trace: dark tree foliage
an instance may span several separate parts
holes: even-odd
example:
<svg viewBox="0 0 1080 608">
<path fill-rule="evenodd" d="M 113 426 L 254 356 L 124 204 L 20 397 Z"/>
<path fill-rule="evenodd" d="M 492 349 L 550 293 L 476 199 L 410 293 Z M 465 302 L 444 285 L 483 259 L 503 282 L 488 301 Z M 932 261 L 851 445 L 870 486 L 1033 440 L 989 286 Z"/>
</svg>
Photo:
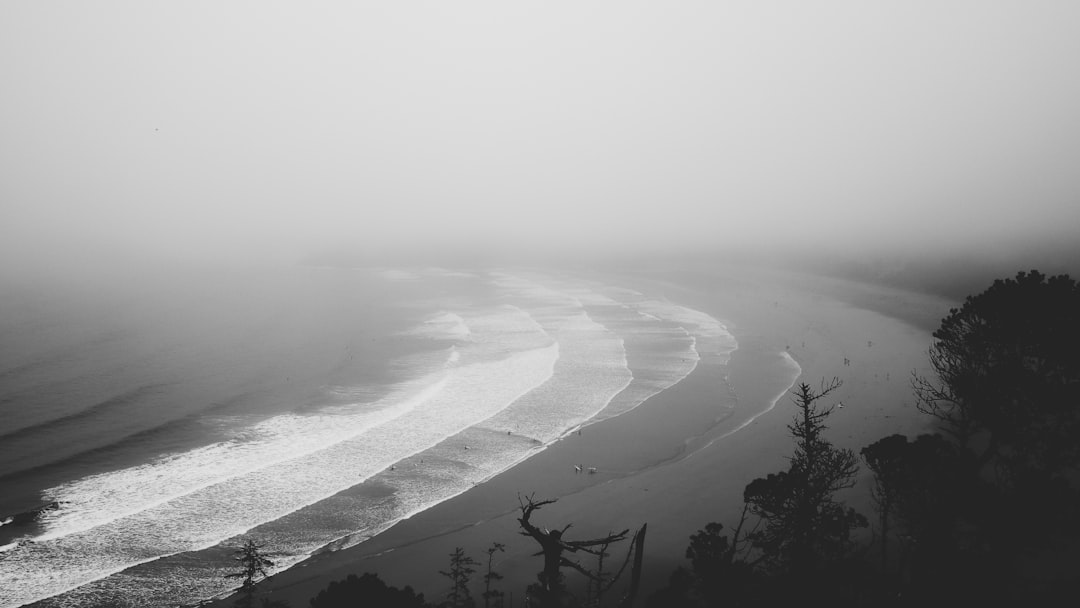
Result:
<svg viewBox="0 0 1080 608">
<path fill-rule="evenodd" d="M 865 518 L 839 502 L 835 494 L 854 485 L 859 463 L 853 451 L 834 447 L 824 436 L 826 418 L 833 412 L 831 407 L 821 408 L 816 403 L 838 389 L 841 383 L 835 379 L 814 390 L 804 382 L 792 394 L 798 412 L 789 428 L 796 445 L 788 470 L 755 480 L 744 488 L 744 512 L 730 539 L 724 532 L 723 524 L 711 523 L 691 536 L 686 555 L 691 564 L 690 570 L 680 568 L 671 577 L 669 585 L 649 598 L 649 606 L 789 606 L 794 600 L 815 605 L 822 601 L 834 606 L 857 605 L 869 594 L 865 581 L 870 580 L 852 558 L 852 530 L 867 525 Z M 757 523 L 748 533 L 743 531 L 748 514 L 756 517 Z M 745 560 L 749 548 L 756 557 L 751 561 Z"/>
<path fill-rule="evenodd" d="M 446 608 L 472 608 L 475 604 L 468 587 L 472 575 L 476 572 L 475 566 L 481 565 L 477 561 L 465 554 L 463 548 L 457 547 L 450 555 L 450 565 L 448 571 L 439 571 L 440 574 L 451 580 L 451 586 L 444 601 L 440 606 Z"/>
<path fill-rule="evenodd" d="M 266 569 L 275 565 L 262 551 L 265 545 L 260 545 L 249 539 L 244 544 L 241 548 L 237 550 L 235 560 L 239 562 L 241 568 L 239 572 L 227 574 L 225 578 L 241 578 L 243 587 L 248 587 L 254 584 L 256 577 L 264 577 L 268 576 Z"/>
<path fill-rule="evenodd" d="M 774 571 L 787 573 L 798 579 L 809 578 L 823 566 L 840 559 L 851 549 L 850 534 L 854 528 L 868 525 L 865 518 L 836 500 L 836 493 L 854 485 L 858 469 L 857 458 L 851 450 L 835 448 L 824 436 L 825 420 L 832 412 L 832 408 L 819 408 L 815 403 L 841 386 L 836 378 L 816 391 L 803 382 L 795 391 L 793 400 L 799 410 L 789 429 L 797 445 L 788 470 L 756 479 L 746 486 L 743 496 L 751 514 L 760 517 L 764 526 L 748 535 L 754 547 L 760 550 L 767 565 Z"/>
<path fill-rule="evenodd" d="M 900 478 L 903 465 L 903 449 L 907 442 L 907 437 L 896 434 L 884 438 L 862 449 L 861 454 L 874 475 L 874 486 L 871 491 L 871 496 L 879 518 L 879 528 L 882 572 L 888 572 L 888 546 L 890 534 L 890 523 L 895 514 L 897 499 L 902 487 Z"/>
<path fill-rule="evenodd" d="M 874 475 L 873 498 L 879 517 L 882 558 L 881 571 L 889 588 L 896 590 L 903 588 L 910 594 L 916 590 L 941 590 L 943 582 L 950 581 L 959 584 L 961 577 L 953 562 L 971 561 L 970 546 L 956 534 L 964 519 L 979 511 L 979 505 L 990 500 L 986 486 L 973 476 L 970 456 L 940 435 L 922 435 L 912 442 L 902 435 L 891 435 L 861 450 Z M 887 547 L 893 536 L 899 541 L 899 562 L 893 575 L 887 563 Z"/>
<path fill-rule="evenodd" d="M 486 550 L 488 557 L 484 582 L 485 586 L 482 595 L 485 608 L 502 608 L 503 604 L 503 599 L 505 594 L 501 591 L 492 587 L 493 584 L 504 577 L 493 569 L 495 552 L 505 552 L 505 545 L 501 543 L 495 542 Z"/>
<path fill-rule="evenodd" d="M 251 608 L 255 607 L 254 598 L 255 580 L 259 577 L 268 577 L 266 568 L 272 568 L 275 564 L 262 551 L 264 546 L 257 544 L 254 540 L 248 539 L 241 548 L 237 550 L 235 559 L 239 562 L 240 571 L 224 575 L 228 578 L 237 578 L 242 579 L 242 586 L 241 593 L 234 603 L 237 607 L 246 608 Z"/>
<path fill-rule="evenodd" d="M 824 413 L 810 405 L 836 387 L 830 384 L 815 394 L 803 384 L 796 396 L 804 416 L 791 427 L 799 445 L 790 470 L 753 481 L 745 490 L 746 502 L 767 526 L 749 535 L 765 561 L 788 567 L 753 572 L 759 582 L 748 596 L 752 605 L 907 606 L 1074 606 L 1080 596 L 1080 498 L 1080 348 L 1080 297 L 1077 284 L 1066 275 L 1050 278 L 1035 271 L 1000 281 L 951 312 L 935 335 L 929 358 L 936 377 L 914 379 L 918 409 L 935 417 L 943 434 L 924 434 L 912 440 L 900 435 L 887 436 L 861 450 L 875 478 L 871 494 L 879 519 L 881 568 L 876 572 L 857 552 L 807 576 L 792 576 L 800 556 L 817 553 L 827 565 L 831 549 L 841 548 L 858 517 L 834 503 L 830 489 L 850 487 L 855 461 L 819 441 Z M 717 523 L 694 535 L 688 553 L 694 571 L 680 567 L 671 577 L 669 585 L 650 598 L 650 606 L 739 605 L 732 595 L 714 592 L 706 601 L 697 571 L 722 570 L 733 547 Z M 821 468 L 832 472 L 819 478 L 809 472 Z"/>
<path fill-rule="evenodd" d="M 920 410 L 937 418 L 958 444 L 977 452 L 979 466 L 991 466 L 1000 483 L 1013 483 L 1023 475 L 1055 476 L 1078 467 L 1080 458 L 1080 368 L 1080 286 L 1066 275 L 1047 277 L 1035 271 L 1018 273 L 1015 279 L 998 280 L 983 293 L 968 297 L 960 309 L 952 309 L 935 333 L 929 357 L 936 379 L 916 378 L 914 384 Z"/>
<path fill-rule="evenodd" d="M 673 608 L 692 607 L 708 605 L 720 605 L 715 603 L 706 605 L 696 590 L 697 582 L 692 573 L 682 566 L 672 572 L 667 586 L 650 595 L 645 606 L 649 608 Z"/>
<path fill-rule="evenodd" d="M 958 518 L 970 512 L 982 492 L 969 475 L 970 467 L 969 457 L 940 435 L 920 435 L 916 440 L 899 446 L 899 462 L 892 481 L 897 485 L 896 512 L 908 535 L 923 546 L 944 539 Z"/>
<path fill-rule="evenodd" d="M 691 581 L 694 592 L 690 594 L 701 605 L 719 605 L 738 606 L 746 604 L 754 578 L 753 566 L 748 563 L 738 559 L 740 541 L 739 536 L 745 516 L 731 539 L 722 533 L 724 528 L 722 524 L 714 522 L 708 523 L 705 528 L 692 535 L 685 556 L 691 561 Z"/>
<path fill-rule="evenodd" d="M 1017 571 L 1048 571 L 1047 565 L 1062 561 L 1048 558 L 1046 551 L 1075 550 L 1078 531 L 1076 513 L 1080 511 L 1076 483 L 1080 476 L 1080 354 L 1080 286 L 1066 275 L 1049 277 L 1034 271 L 996 282 L 983 293 L 967 298 L 961 308 L 951 310 L 935 334 L 929 357 L 935 378 L 914 378 L 918 409 L 936 418 L 951 441 L 947 447 L 940 438 L 917 453 L 927 474 L 946 475 L 966 489 L 954 512 L 941 505 L 942 498 L 928 499 L 929 490 L 922 484 L 922 501 L 906 498 L 905 517 L 924 541 L 932 539 L 939 551 L 919 548 L 925 560 L 913 559 L 913 571 L 922 567 L 923 579 L 941 578 L 961 564 L 968 569 L 969 580 L 982 580 L 982 589 L 995 589 L 994 597 L 1025 597 L 1051 584 L 1016 576 Z M 949 449 L 955 466 L 967 467 L 963 470 L 924 464 L 926 460 L 949 461 Z"/>
<path fill-rule="evenodd" d="M 386 585 L 376 574 L 366 573 L 359 577 L 354 574 L 349 575 L 345 580 L 332 582 L 314 598 L 310 600 L 311 608 L 357 608 L 361 607 L 398 608 L 429 608 L 424 599 L 423 594 L 416 594 L 409 585 L 401 589 Z"/>
</svg>

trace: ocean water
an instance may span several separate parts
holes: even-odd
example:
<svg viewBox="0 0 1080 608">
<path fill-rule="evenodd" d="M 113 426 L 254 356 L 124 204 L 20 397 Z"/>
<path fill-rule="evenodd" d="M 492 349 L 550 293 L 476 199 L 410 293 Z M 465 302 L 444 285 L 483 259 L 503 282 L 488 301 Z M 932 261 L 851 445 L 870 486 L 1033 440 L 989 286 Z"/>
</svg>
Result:
<svg viewBox="0 0 1080 608">
<path fill-rule="evenodd" d="M 317 551 L 351 546 L 504 470 L 577 428 L 630 410 L 686 377 L 704 356 L 723 363 L 738 344 L 719 320 L 653 294 L 645 294 L 601 281 L 534 272 L 362 269 L 299 267 L 236 274 L 146 277 L 137 285 L 85 285 L 10 290 L 0 323 L 0 519 L 54 502 L 34 523 L 0 525 L 0 606 L 90 606 L 115 598 L 146 607 L 191 605 L 229 590 L 233 551 L 249 537 L 263 543 L 281 569 L 295 565 Z"/>
</svg>

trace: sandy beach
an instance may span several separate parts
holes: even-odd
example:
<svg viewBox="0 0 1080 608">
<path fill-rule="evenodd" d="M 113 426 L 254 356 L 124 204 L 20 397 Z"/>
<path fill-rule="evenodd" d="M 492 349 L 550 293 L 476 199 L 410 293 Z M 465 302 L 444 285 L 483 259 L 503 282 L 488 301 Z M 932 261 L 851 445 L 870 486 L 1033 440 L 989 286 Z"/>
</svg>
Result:
<svg viewBox="0 0 1080 608">
<path fill-rule="evenodd" d="M 537 513 L 533 523 L 553 528 L 572 523 L 567 539 L 589 539 L 648 523 L 641 597 L 664 585 L 675 566 L 682 565 L 689 536 L 712 520 L 734 526 L 740 512 L 743 488 L 752 479 L 783 468 L 792 445 L 786 427 L 794 411 L 787 394 L 794 382 L 818 383 L 835 375 L 845 383 L 835 397 L 845 405 L 829 419 L 830 437 L 837 445 L 856 450 L 890 433 L 918 434 L 929 424 L 914 408 L 910 387 L 911 372 L 924 372 L 931 330 L 948 311 L 949 301 L 881 287 L 798 275 L 676 274 L 619 276 L 624 285 L 706 312 L 725 322 L 740 344 L 727 364 L 705 358 L 689 377 L 631 412 L 584 428 L 513 468 L 456 497 L 401 522 L 372 539 L 349 549 L 322 553 L 260 584 L 260 594 L 299 607 L 330 583 L 353 573 L 374 572 L 392 586 L 411 586 L 432 602 L 442 598 L 448 585 L 439 572 L 456 546 L 479 561 L 493 542 L 506 544 L 506 552 L 497 554 L 495 569 L 505 577 L 498 586 L 520 606 L 526 588 L 541 568 L 534 541 L 518 534 L 518 496 L 560 500 Z M 865 470 L 859 485 L 846 496 L 850 504 L 870 516 Z M 584 590 L 584 577 L 570 574 L 567 585 L 574 591 Z M 596 474 L 574 472 L 578 464 L 596 468 Z M 625 548 L 617 548 L 611 563 L 621 563 Z M 784 353 L 802 368 L 797 378 Z M 479 595 L 480 572 L 474 576 L 474 595 Z M 611 593 L 623 593 L 624 580 Z"/>
</svg>

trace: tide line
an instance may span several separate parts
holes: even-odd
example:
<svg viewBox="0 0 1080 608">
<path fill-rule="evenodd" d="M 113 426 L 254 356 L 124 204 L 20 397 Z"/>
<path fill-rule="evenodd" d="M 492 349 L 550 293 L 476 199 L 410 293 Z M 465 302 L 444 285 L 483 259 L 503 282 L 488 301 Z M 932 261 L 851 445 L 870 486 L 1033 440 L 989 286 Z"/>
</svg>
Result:
<svg viewBox="0 0 1080 608">
<path fill-rule="evenodd" d="M 694 452 L 695 454 L 728 437 L 744 429 L 762 416 L 773 410 L 781 398 L 788 394 L 798 380 L 802 373 L 802 368 L 789 353 L 785 351 L 781 351 L 781 355 L 789 365 L 794 368 L 794 373 L 789 385 L 774 398 L 770 402 L 768 406 L 736 427 L 715 438 Z"/>
</svg>

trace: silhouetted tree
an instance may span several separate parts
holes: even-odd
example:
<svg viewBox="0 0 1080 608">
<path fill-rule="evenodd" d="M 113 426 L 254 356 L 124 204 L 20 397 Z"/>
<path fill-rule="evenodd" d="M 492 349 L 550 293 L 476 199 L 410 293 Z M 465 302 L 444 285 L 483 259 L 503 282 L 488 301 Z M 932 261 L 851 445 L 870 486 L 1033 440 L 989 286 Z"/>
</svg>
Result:
<svg viewBox="0 0 1080 608">
<path fill-rule="evenodd" d="M 828 383 L 823 382 L 817 393 L 803 382 L 794 393 L 793 401 L 799 410 L 789 429 L 797 444 L 788 470 L 752 481 L 744 490 L 744 500 L 749 506 L 750 513 L 763 519 L 764 527 L 751 533 L 749 537 L 754 546 L 761 551 L 766 562 L 772 569 L 792 575 L 797 580 L 806 581 L 822 566 L 843 556 L 850 548 L 850 533 L 854 528 L 868 525 L 865 518 L 836 500 L 835 493 L 854 485 L 858 467 L 856 455 L 850 450 L 836 448 L 824 437 L 825 423 L 833 408 L 820 408 L 815 404 L 842 385 L 837 378 Z"/>
<path fill-rule="evenodd" d="M 237 572 L 226 574 L 226 578 L 238 578 L 242 579 L 241 595 L 235 600 L 234 605 L 244 608 L 254 608 L 254 586 L 256 578 L 268 576 L 266 569 L 275 565 L 262 551 L 263 545 L 256 544 L 254 540 L 248 539 L 241 548 L 237 550 L 235 559 L 239 562 L 241 570 Z"/>
<path fill-rule="evenodd" d="M 896 528 L 901 547 L 897 578 L 892 580 L 891 587 L 901 586 L 909 597 L 943 599 L 944 590 L 969 585 L 958 565 L 972 563 L 971 544 L 958 537 L 957 531 L 962 528 L 961 521 L 980 509 L 979 505 L 993 498 L 987 494 L 986 486 L 972 475 L 971 456 L 940 435 L 922 435 L 910 442 L 903 435 L 891 435 L 862 450 L 874 475 L 875 483 L 872 493 L 881 523 L 883 571 L 886 569 L 885 547 L 890 531 Z"/>
<path fill-rule="evenodd" d="M 750 563 L 737 559 L 741 549 L 742 541 L 740 534 L 745 523 L 749 505 L 744 507 L 740 521 L 730 540 L 727 535 L 722 534 L 724 527 L 721 523 L 711 522 L 690 537 L 690 543 L 686 551 L 686 558 L 690 560 L 693 584 L 704 605 L 720 605 L 737 606 L 744 605 L 748 598 L 748 591 L 754 579 L 753 567 Z"/>
<path fill-rule="evenodd" d="M 489 608 L 494 605 L 497 608 L 501 608 L 503 603 L 504 592 L 492 588 L 492 583 L 502 579 L 502 575 L 497 572 L 493 569 L 493 562 L 495 552 L 505 552 L 505 545 L 501 543 L 495 542 L 487 549 L 487 554 L 488 558 L 486 572 L 484 576 L 485 589 L 482 595 L 485 608 Z"/>
<path fill-rule="evenodd" d="M 890 522 L 895 513 L 899 494 L 904 488 L 904 461 L 907 439 L 904 435 L 895 434 L 879 440 L 861 450 L 861 454 L 874 475 L 874 485 L 871 491 L 871 496 L 879 518 L 879 527 L 881 558 L 881 569 L 883 574 L 888 575 L 888 549 L 890 530 Z"/>
<path fill-rule="evenodd" d="M 481 565 L 477 561 L 466 555 L 462 547 L 457 547 L 450 555 L 450 565 L 448 570 L 438 572 L 451 580 L 451 587 L 447 594 L 446 599 L 440 606 L 447 608 L 471 608 L 476 605 L 471 596 L 468 586 L 472 574 L 476 572 L 475 566 Z"/>
<path fill-rule="evenodd" d="M 359 577 L 351 573 L 345 580 L 331 582 L 327 588 L 319 592 L 316 597 L 310 600 L 311 608 L 355 608 L 359 606 L 369 606 L 383 608 L 427 608 L 423 594 L 416 594 L 409 585 L 401 589 L 386 585 L 376 574 L 366 573 Z"/>
<path fill-rule="evenodd" d="M 605 544 L 600 546 L 597 550 L 596 568 L 590 573 L 594 576 L 589 578 L 586 590 L 585 602 L 584 606 L 599 606 L 602 600 L 604 587 L 607 581 L 609 573 L 605 570 L 605 559 L 609 556 L 608 549 L 609 545 Z"/>
<path fill-rule="evenodd" d="M 976 570 L 969 578 L 983 577 L 982 589 L 996 588 L 995 599 L 1003 597 L 1010 586 L 1019 598 L 1031 593 L 1014 573 L 1025 568 L 1016 563 L 1049 546 L 1063 546 L 1076 540 L 1078 501 L 1076 489 L 1077 472 L 1080 463 L 1080 351 L 1080 286 L 1066 275 L 1049 278 L 1035 271 L 1018 273 L 1014 279 L 997 280 L 984 292 L 967 298 L 960 308 L 951 310 L 934 335 L 930 356 L 934 378 L 914 377 L 918 409 L 936 418 L 951 441 L 955 463 L 968 467 L 967 473 L 951 471 L 978 500 L 967 499 L 947 534 L 940 520 L 936 531 L 922 534 L 943 544 L 946 537 L 965 557 L 939 567 L 954 567 L 958 562 Z M 1027 521 L 1039 521 L 1039 527 L 1018 525 Z M 937 444 L 933 449 L 942 454 L 946 448 Z M 929 567 L 916 561 L 913 567 Z"/>
<path fill-rule="evenodd" d="M 619 604 L 621 606 L 631 604 L 636 596 L 639 584 L 645 533 L 648 526 L 643 526 L 635 535 L 631 542 L 626 558 L 619 570 L 612 573 L 605 569 L 606 558 L 610 556 L 608 549 L 612 543 L 623 540 L 616 535 L 610 535 L 597 547 L 587 551 L 597 557 L 597 565 L 595 570 L 585 572 L 588 582 L 584 606 L 591 607 L 601 606 L 605 595 L 613 585 L 622 575 L 633 556 L 633 567 L 631 571 L 631 580 L 629 588 Z"/>
<path fill-rule="evenodd" d="M 901 485 L 897 503 L 897 515 L 906 532 L 909 554 L 907 573 L 911 579 L 911 592 L 914 597 L 931 598 L 947 598 L 957 587 L 977 583 L 971 579 L 970 565 L 976 563 L 978 547 L 968 535 L 974 513 L 993 498 L 987 494 L 986 487 L 972 475 L 971 456 L 939 435 L 922 435 L 903 447 Z M 985 589 L 989 580 L 980 585 Z"/>
<path fill-rule="evenodd" d="M 968 297 L 960 309 L 952 309 L 932 336 L 936 339 L 930 350 L 930 360 L 936 379 L 915 377 L 914 384 L 920 410 L 937 418 L 958 444 L 976 452 L 978 466 L 991 465 L 1000 482 L 1011 483 L 1017 476 L 1032 473 L 1053 475 L 1080 464 L 1080 366 L 1080 286 L 1066 275 L 1047 278 L 1035 271 L 1018 273 L 1015 279 L 998 280 L 983 293 Z"/>
<path fill-rule="evenodd" d="M 532 515 L 542 507 L 556 502 L 556 500 L 547 500 L 535 501 L 531 496 L 522 501 L 519 497 L 521 516 L 517 519 L 522 528 L 522 535 L 530 536 L 540 544 L 541 550 L 537 555 L 544 556 L 544 569 L 538 574 L 538 583 L 529 586 L 529 597 L 536 599 L 542 608 L 562 606 L 571 599 L 565 587 L 561 567 L 565 566 L 573 569 L 584 575 L 590 580 L 595 580 L 596 575 L 578 563 L 565 557 L 563 553 L 575 553 L 579 551 L 594 555 L 600 555 L 608 545 L 625 539 L 630 529 L 601 538 L 582 541 L 567 541 L 563 539 L 564 532 L 571 527 L 570 523 L 560 530 L 540 530 L 531 521 Z M 605 590 L 618 579 L 617 575 L 606 582 Z M 630 556 L 628 552 L 627 562 Z"/>
<path fill-rule="evenodd" d="M 956 606 L 961 605 L 1074 605 L 1080 561 L 1080 505 L 1076 485 L 1080 480 L 1080 348 L 1080 287 L 1066 276 L 1048 278 L 1034 271 L 995 284 L 950 313 L 936 333 L 930 356 L 935 378 L 914 378 L 918 409 L 935 417 L 945 435 L 927 434 L 910 441 L 902 435 L 887 436 L 861 450 L 875 477 L 871 496 L 879 518 L 882 572 L 889 574 L 891 557 L 899 557 L 885 588 L 858 553 L 849 552 L 852 529 L 867 524 L 864 518 L 835 501 L 836 492 L 853 486 L 857 465 L 853 452 L 834 448 L 821 436 L 830 411 L 814 404 L 840 386 L 836 380 L 814 391 L 802 383 L 794 393 L 799 415 L 789 428 L 797 444 L 788 470 L 752 481 L 743 492 L 746 505 L 760 522 L 748 535 L 758 560 L 771 567 L 727 580 L 751 581 L 752 591 L 736 594 L 722 584 L 703 584 L 708 573 L 748 564 L 736 559 L 739 532 L 730 541 L 719 524 L 710 524 L 693 536 L 687 554 L 693 568 L 674 571 L 669 585 L 650 598 L 649 606 L 692 606 L 737 605 L 741 599 L 754 606 L 791 605 L 794 601 L 832 605 Z"/>
</svg>

